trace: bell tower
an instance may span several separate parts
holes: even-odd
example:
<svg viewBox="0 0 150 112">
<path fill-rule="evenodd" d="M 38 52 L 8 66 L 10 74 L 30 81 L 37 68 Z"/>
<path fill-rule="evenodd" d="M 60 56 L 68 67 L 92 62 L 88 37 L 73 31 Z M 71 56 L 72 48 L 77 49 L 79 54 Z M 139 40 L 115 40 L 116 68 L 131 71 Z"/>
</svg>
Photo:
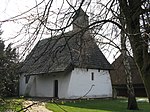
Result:
<svg viewBox="0 0 150 112">
<path fill-rule="evenodd" d="M 73 17 L 73 30 L 79 30 L 88 26 L 89 24 L 88 18 L 89 16 L 84 12 L 82 8 L 79 9 L 79 11 L 78 9 L 76 13 Z"/>
</svg>

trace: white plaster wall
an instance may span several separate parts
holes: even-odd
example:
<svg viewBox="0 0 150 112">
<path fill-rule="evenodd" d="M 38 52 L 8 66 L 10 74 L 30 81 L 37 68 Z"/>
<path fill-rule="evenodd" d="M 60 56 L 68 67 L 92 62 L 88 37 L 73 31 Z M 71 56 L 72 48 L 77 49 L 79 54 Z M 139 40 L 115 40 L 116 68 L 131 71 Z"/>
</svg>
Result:
<svg viewBox="0 0 150 112">
<path fill-rule="evenodd" d="M 84 69 L 76 68 L 72 71 L 71 75 L 68 91 L 68 97 L 66 98 L 73 98 L 71 99 L 76 98 L 78 98 L 84 96 L 90 89 L 92 85 L 94 85 L 91 90 L 85 97 L 94 98 L 111 97 L 112 97 L 112 87 L 110 78 L 110 74 L 109 74 L 108 70 L 101 70 L 99 71 L 95 69 L 88 69 L 88 72 L 87 69 Z M 91 80 L 91 75 L 92 71 L 94 74 L 94 80 Z"/>
<path fill-rule="evenodd" d="M 31 83 L 31 89 L 29 93 L 29 96 L 36 96 L 36 76 L 31 76 L 33 79 Z M 31 80 L 31 79 L 30 78 L 30 80 Z"/>
<path fill-rule="evenodd" d="M 29 85 L 31 85 L 31 89 L 29 93 L 29 96 L 36 97 L 54 97 L 54 81 L 57 80 L 58 80 L 58 97 L 61 98 L 65 98 L 67 96 L 67 92 L 70 79 L 70 74 L 65 74 L 62 72 L 60 73 L 59 73 L 51 75 L 52 74 L 39 75 L 31 76 L 29 80 L 30 80 L 32 76 L 33 77 L 35 78 L 32 83 L 32 84 Z M 23 80 L 20 83 L 20 95 L 25 95 L 25 90 L 27 86 L 29 83 L 25 84 L 25 77 L 23 76 L 19 78 L 21 79 L 19 80 Z"/>
<path fill-rule="evenodd" d="M 21 74 L 19 80 L 19 95 L 24 95 L 26 85 L 25 84 L 25 79 L 24 75 L 26 74 Z"/>
<path fill-rule="evenodd" d="M 54 81 L 57 80 L 58 80 L 58 97 L 60 98 L 64 98 L 67 94 L 68 87 L 70 79 L 70 75 L 69 74 L 59 73 L 55 74 L 57 75 L 52 75 L 38 76 L 36 80 L 36 96 L 43 97 L 54 97 Z"/>
<path fill-rule="evenodd" d="M 51 76 L 45 75 L 37 75 L 35 81 L 35 86 L 32 87 L 30 94 L 30 96 L 45 97 L 52 96 L 52 80 Z"/>
<path fill-rule="evenodd" d="M 51 75 L 53 74 L 38 75 L 32 76 L 31 75 L 32 79 L 34 78 L 33 82 L 29 84 L 31 84 L 31 89 L 29 93 L 30 96 L 37 97 L 53 97 L 54 95 L 54 80 L 58 80 L 58 97 L 61 98 L 72 99 L 81 97 L 85 95 L 90 89 L 92 85 L 94 85 L 91 90 L 85 97 L 94 98 L 111 97 L 112 95 L 112 89 L 110 77 L 109 72 L 106 70 L 101 70 L 99 73 L 98 70 L 92 69 L 85 69 L 75 68 L 71 73 L 65 74 L 62 72 L 55 74 Z M 27 86 L 27 84 L 25 84 L 25 79 L 24 75 L 26 74 L 22 74 L 20 78 L 20 95 L 25 95 L 25 90 Z M 91 75 L 92 71 L 94 74 L 94 80 L 91 80 Z"/>
<path fill-rule="evenodd" d="M 66 74 L 61 76 L 60 77 L 58 81 L 59 85 L 59 91 L 58 89 L 59 93 L 58 94 L 59 98 L 64 98 L 68 97 L 68 94 L 67 93 L 70 81 L 71 74 L 69 73 Z"/>
<path fill-rule="evenodd" d="M 30 76 L 30 78 L 27 84 L 25 81 L 25 75 L 28 75 L 26 74 L 21 74 L 19 81 L 19 93 L 20 97 L 22 94 L 24 96 L 25 95 L 27 91 L 27 86 L 30 86 L 32 88 L 28 88 L 29 90 L 29 91 L 28 95 L 35 94 L 35 91 L 31 89 L 35 89 L 35 79 L 34 81 L 35 76 Z"/>
</svg>

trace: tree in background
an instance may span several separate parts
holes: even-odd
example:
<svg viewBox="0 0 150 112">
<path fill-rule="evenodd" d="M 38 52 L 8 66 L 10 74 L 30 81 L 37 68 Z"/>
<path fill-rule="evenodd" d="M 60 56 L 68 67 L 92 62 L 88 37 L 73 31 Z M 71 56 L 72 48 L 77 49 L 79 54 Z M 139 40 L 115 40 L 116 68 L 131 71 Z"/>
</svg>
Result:
<svg viewBox="0 0 150 112">
<path fill-rule="evenodd" d="M 7 96 L 16 96 L 18 93 L 18 70 L 17 72 L 18 65 L 17 58 L 18 58 L 17 56 L 16 49 L 13 49 L 10 43 L 5 49 L 5 45 L 4 42 L 0 37 L 0 92 L 1 90 L 0 95 L 0 97 Z"/>
</svg>

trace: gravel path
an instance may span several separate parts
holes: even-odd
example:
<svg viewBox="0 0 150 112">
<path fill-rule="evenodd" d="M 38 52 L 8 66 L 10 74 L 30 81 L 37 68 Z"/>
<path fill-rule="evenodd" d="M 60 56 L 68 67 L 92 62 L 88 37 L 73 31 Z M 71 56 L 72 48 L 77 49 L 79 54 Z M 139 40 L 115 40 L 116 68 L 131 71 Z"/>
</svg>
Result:
<svg viewBox="0 0 150 112">
<path fill-rule="evenodd" d="M 40 101 L 35 101 L 27 100 L 26 101 L 25 100 L 23 104 L 25 108 L 26 107 L 27 107 L 31 105 L 32 105 L 32 106 L 28 108 L 26 112 L 53 112 L 45 108 L 45 103 Z"/>
</svg>

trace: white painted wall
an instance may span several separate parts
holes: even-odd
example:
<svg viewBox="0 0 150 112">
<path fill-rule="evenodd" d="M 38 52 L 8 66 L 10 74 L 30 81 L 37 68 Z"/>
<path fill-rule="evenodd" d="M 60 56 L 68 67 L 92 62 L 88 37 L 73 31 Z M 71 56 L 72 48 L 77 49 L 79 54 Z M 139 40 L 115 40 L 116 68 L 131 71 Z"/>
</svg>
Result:
<svg viewBox="0 0 150 112">
<path fill-rule="evenodd" d="M 25 84 L 25 79 L 24 75 L 26 74 L 22 74 L 20 78 L 20 95 L 25 95 L 26 88 L 28 84 L 31 86 L 29 94 L 30 96 L 43 97 L 53 97 L 54 95 L 54 80 L 58 80 L 58 96 L 59 98 L 63 98 L 70 99 L 79 98 L 83 96 L 91 89 L 91 90 L 84 98 L 88 97 L 91 98 L 97 98 L 108 97 L 112 97 L 112 89 L 110 77 L 109 72 L 106 70 L 100 70 L 100 71 L 93 69 L 88 69 L 88 72 L 87 69 L 75 68 L 71 73 L 65 74 L 62 72 L 55 74 L 52 75 L 52 74 L 39 75 L 31 76 L 33 78 L 30 78 L 30 83 Z M 91 80 L 91 75 L 92 71 L 94 74 L 94 80 Z"/>
<path fill-rule="evenodd" d="M 109 74 L 108 70 L 100 70 L 100 73 L 98 70 L 92 69 L 88 69 L 88 72 L 87 69 L 76 68 L 72 71 L 71 76 L 71 77 L 68 90 L 68 97 L 69 99 L 78 98 L 84 96 L 90 89 L 92 85 L 94 85 L 91 90 L 85 97 L 94 98 L 111 97 L 112 97 L 112 87 L 110 78 L 110 74 Z M 94 74 L 94 80 L 91 80 L 91 75 L 92 71 Z"/>
<path fill-rule="evenodd" d="M 19 80 L 19 95 L 24 95 L 26 85 L 25 84 L 25 79 L 24 75 L 26 74 L 21 74 Z"/>
<path fill-rule="evenodd" d="M 29 81 L 26 85 L 25 81 L 25 77 L 24 75 L 26 74 L 22 74 L 20 77 L 20 90 L 19 88 L 20 92 L 19 91 L 20 95 L 27 95 L 24 93 L 26 93 L 25 91 L 27 90 L 27 86 L 30 85 L 31 87 L 29 94 L 28 92 L 29 96 L 38 97 L 53 97 L 54 95 L 54 81 L 57 80 L 58 80 L 58 95 L 61 99 L 62 98 L 66 97 L 69 83 L 70 79 L 70 74 L 65 74 L 62 72 L 60 73 L 59 73 L 51 75 L 52 74 L 39 75 L 31 76 Z M 33 81 L 32 82 L 32 83 L 29 82 Z M 34 77 L 34 81 L 33 79 Z"/>
<path fill-rule="evenodd" d="M 25 79 L 25 75 L 28 75 L 26 74 L 21 74 L 19 81 L 19 95 L 23 95 L 23 96 L 28 94 L 29 96 L 30 95 L 30 91 L 34 91 L 36 83 L 35 84 L 35 80 L 36 76 L 30 76 L 30 79 L 28 83 L 26 85 Z M 33 92 L 32 92 L 33 94 L 35 93 Z M 28 93 L 29 91 L 29 94 Z"/>
<path fill-rule="evenodd" d="M 35 93 L 37 94 L 31 94 L 31 96 L 46 97 L 53 97 L 54 95 L 54 81 L 57 80 L 58 80 L 58 96 L 61 97 L 65 96 L 67 92 L 68 87 L 70 79 L 70 75 L 68 74 L 60 73 L 56 75 L 50 75 L 52 74 L 47 75 L 43 75 L 39 76 L 36 77 L 36 88 Z"/>
</svg>

